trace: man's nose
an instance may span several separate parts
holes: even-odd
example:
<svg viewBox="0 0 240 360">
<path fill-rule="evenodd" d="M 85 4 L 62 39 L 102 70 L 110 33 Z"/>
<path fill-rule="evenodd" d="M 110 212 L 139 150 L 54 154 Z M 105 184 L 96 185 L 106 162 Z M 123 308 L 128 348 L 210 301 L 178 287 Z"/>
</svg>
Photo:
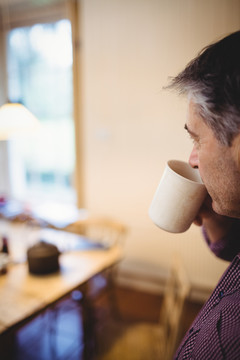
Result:
<svg viewBox="0 0 240 360">
<path fill-rule="evenodd" d="M 192 168 L 198 168 L 199 164 L 198 155 L 198 153 L 196 149 L 196 146 L 194 146 L 190 155 L 189 160 L 189 164 L 190 164 Z"/>
</svg>

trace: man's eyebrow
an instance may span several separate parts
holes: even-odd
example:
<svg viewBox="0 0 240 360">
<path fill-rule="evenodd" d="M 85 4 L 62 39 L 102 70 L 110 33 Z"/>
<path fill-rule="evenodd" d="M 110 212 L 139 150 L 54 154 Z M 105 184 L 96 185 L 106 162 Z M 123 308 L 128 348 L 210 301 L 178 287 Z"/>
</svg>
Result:
<svg viewBox="0 0 240 360">
<path fill-rule="evenodd" d="M 192 138 L 198 139 L 199 137 L 199 136 L 188 128 L 188 127 L 186 123 L 184 126 L 185 131 L 186 129 L 187 131 Z"/>
</svg>

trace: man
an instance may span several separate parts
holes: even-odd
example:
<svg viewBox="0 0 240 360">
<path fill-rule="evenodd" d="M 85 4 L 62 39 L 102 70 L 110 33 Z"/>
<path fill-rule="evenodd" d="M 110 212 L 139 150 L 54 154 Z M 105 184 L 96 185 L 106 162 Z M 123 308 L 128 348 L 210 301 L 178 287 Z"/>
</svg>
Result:
<svg viewBox="0 0 240 360">
<path fill-rule="evenodd" d="M 212 359 L 240 359 L 240 30 L 211 45 L 204 49 L 177 77 L 173 78 L 169 87 L 177 89 L 181 93 L 186 94 L 189 99 L 189 110 L 185 128 L 194 142 L 189 161 L 192 167 L 198 167 L 209 194 L 194 223 L 202 226 L 204 236 L 212 251 L 218 256 L 231 262 L 209 299 L 203 307 L 190 329 L 185 336 L 175 355 L 175 359 L 197 359 L 201 360 Z"/>
</svg>

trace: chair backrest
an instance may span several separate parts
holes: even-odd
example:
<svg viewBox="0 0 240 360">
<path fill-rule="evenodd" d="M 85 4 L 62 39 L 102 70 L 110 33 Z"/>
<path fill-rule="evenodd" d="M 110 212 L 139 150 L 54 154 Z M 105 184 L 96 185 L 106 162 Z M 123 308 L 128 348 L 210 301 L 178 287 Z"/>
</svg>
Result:
<svg viewBox="0 0 240 360">
<path fill-rule="evenodd" d="M 89 218 L 79 220 L 66 227 L 64 230 L 68 231 L 87 236 L 91 240 L 96 242 L 101 243 L 107 247 L 109 247 L 118 244 L 123 246 L 123 241 L 127 230 L 125 226 L 121 223 L 111 219 L 103 217 L 87 217 Z"/>
<path fill-rule="evenodd" d="M 190 290 L 190 286 L 184 269 L 180 260 L 179 256 L 174 255 L 170 270 L 169 278 L 168 278 L 164 295 L 163 304 L 161 308 L 160 318 L 161 324 L 163 328 L 163 344 L 164 360 L 168 360 L 172 359 L 173 354 L 175 350 L 177 344 L 179 332 L 179 327 L 184 306 L 185 300 Z"/>
</svg>

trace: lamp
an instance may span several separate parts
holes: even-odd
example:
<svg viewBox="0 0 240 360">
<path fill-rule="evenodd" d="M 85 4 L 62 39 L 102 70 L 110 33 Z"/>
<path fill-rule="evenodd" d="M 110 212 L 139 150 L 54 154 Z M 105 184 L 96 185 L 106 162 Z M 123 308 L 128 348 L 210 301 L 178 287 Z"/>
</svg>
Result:
<svg viewBox="0 0 240 360">
<path fill-rule="evenodd" d="M 19 103 L 6 103 L 0 107 L 0 140 L 6 140 L 13 137 L 23 134 L 24 135 L 29 133 L 34 132 L 41 126 L 37 118 L 25 107 Z"/>
</svg>

